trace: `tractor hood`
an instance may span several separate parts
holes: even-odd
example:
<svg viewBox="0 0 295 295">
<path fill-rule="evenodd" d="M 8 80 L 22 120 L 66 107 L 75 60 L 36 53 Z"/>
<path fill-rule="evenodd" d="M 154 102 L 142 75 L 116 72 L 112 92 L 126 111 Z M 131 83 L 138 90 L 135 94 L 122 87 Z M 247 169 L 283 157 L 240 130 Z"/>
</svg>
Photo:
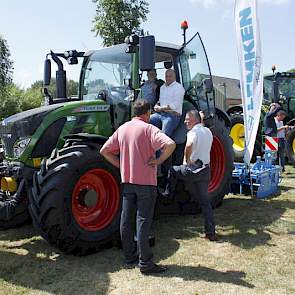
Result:
<svg viewBox="0 0 295 295">
<path fill-rule="evenodd" d="M 8 126 L 13 123 L 20 121 L 26 121 L 26 123 L 30 117 L 34 118 L 39 117 L 43 118 L 47 113 L 63 106 L 64 104 L 60 103 L 62 104 L 56 104 L 47 106 L 43 106 L 38 108 L 36 108 L 19 113 L 16 114 L 9 117 L 5 119 L 1 122 L 1 126 Z"/>
<path fill-rule="evenodd" d="M 13 156 L 13 146 L 17 140 L 23 140 L 27 139 L 29 140 L 36 130 L 40 125 L 44 117 L 50 112 L 54 110 L 63 106 L 65 104 L 61 103 L 62 104 L 57 104 L 46 106 L 41 107 L 26 111 L 13 115 L 3 120 L 0 124 L 0 137 L 4 145 L 5 153 L 7 155 Z"/>
</svg>

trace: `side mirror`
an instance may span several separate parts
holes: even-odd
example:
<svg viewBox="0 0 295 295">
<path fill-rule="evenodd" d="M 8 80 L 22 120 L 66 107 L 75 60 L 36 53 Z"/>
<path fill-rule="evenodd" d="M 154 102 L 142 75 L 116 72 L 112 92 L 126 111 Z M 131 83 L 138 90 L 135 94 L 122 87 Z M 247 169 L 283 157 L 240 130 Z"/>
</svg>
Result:
<svg viewBox="0 0 295 295">
<path fill-rule="evenodd" d="M 140 69 L 141 71 L 145 71 L 150 70 L 155 68 L 155 37 L 153 36 L 144 36 L 139 38 L 139 51 L 140 65 Z"/>
<path fill-rule="evenodd" d="M 48 86 L 50 85 L 51 77 L 51 63 L 50 59 L 46 59 L 44 63 L 44 77 L 43 84 L 44 86 Z"/>
<path fill-rule="evenodd" d="M 213 84 L 211 79 L 209 78 L 207 78 L 202 81 L 204 91 L 206 92 L 204 93 L 211 93 L 213 90 Z"/>
</svg>

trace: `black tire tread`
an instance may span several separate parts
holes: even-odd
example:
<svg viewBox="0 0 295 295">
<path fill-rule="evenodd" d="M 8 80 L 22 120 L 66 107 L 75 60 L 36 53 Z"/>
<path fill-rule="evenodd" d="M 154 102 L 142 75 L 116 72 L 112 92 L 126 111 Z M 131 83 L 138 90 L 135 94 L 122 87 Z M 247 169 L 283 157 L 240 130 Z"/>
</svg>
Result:
<svg viewBox="0 0 295 295">
<path fill-rule="evenodd" d="M 99 241 L 99 236 L 97 236 L 89 234 L 89 239 L 85 239 L 87 232 L 80 228 L 73 218 L 69 204 L 71 196 L 70 190 L 74 188 L 66 184 L 79 176 L 79 170 L 88 165 L 92 165 L 95 158 L 97 163 L 101 163 L 113 171 L 118 181 L 118 172 L 111 165 L 106 163 L 98 152 L 98 148 L 96 149 L 92 146 L 81 144 L 74 144 L 68 145 L 60 150 L 53 150 L 50 158 L 42 163 L 42 167 L 39 172 L 34 175 L 33 182 L 33 187 L 31 191 L 29 209 L 33 220 L 33 224 L 47 241 L 61 250 L 69 254 L 82 255 L 95 252 L 112 239 L 111 235 L 108 237 L 106 233 L 102 233 L 107 236 Z M 112 224 L 112 231 L 117 226 Z M 64 185 L 64 190 L 60 187 Z"/>
</svg>

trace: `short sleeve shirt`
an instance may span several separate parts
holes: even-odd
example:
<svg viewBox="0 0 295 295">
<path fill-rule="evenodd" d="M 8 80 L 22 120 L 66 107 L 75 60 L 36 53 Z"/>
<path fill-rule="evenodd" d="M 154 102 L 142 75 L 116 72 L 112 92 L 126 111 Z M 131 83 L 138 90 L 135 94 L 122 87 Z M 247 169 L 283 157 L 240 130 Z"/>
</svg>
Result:
<svg viewBox="0 0 295 295">
<path fill-rule="evenodd" d="M 140 117 L 134 117 L 131 121 L 127 122 L 118 128 L 116 132 L 108 139 L 104 146 L 108 151 L 114 154 L 120 154 L 120 170 L 122 183 L 127 183 L 143 185 L 150 185 L 157 186 L 157 167 L 148 165 L 148 161 L 155 156 L 155 152 L 163 148 L 166 144 L 175 143 L 168 136 L 161 132 L 161 130 L 154 126 L 145 122 Z"/>
<path fill-rule="evenodd" d="M 285 138 L 285 130 L 283 129 L 279 131 L 277 131 L 277 137 L 280 138 Z M 275 118 L 275 119 L 277 130 L 282 127 L 284 126 L 284 125 L 283 121 L 280 121 Z"/>
<path fill-rule="evenodd" d="M 209 164 L 210 162 L 210 152 L 213 140 L 213 136 L 209 128 L 205 127 L 201 124 L 196 124 L 187 134 L 187 143 L 192 143 L 192 152 L 190 160 L 193 162 L 199 160 L 203 161 L 203 165 Z"/>
</svg>

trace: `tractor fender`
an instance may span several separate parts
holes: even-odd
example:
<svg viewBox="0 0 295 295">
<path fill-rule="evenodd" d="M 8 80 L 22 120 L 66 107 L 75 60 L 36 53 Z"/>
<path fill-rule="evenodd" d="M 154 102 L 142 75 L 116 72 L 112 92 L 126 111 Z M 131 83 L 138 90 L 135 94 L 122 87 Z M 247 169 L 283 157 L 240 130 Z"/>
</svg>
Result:
<svg viewBox="0 0 295 295">
<path fill-rule="evenodd" d="M 230 108 L 226 111 L 229 116 L 232 114 L 239 113 L 243 113 L 243 109 L 242 105 L 238 105 L 234 106 Z"/>
<path fill-rule="evenodd" d="M 288 121 L 286 125 L 294 126 L 295 124 L 295 118 L 291 119 L 290 121 Z"/>
<path fill-rule="evenodd" d="M 229 115 L 224 111 L 218 108 L 216 108 L 215 111 L 217 116 L 222 119 L 225 123 L 225 126 L 229 128 L 231 127 L 231 123 Z"/>
<path fill-rule="evenodd" d="M 92 143 L 99 144 L 103 145 L 108 139 L 108 137 L 103 136 L 99 135 L 84 133 L 78 133 L 76 134 L 71 134 L 64 136 L 64 138 L 67 142 L 71 142 L 88 143 Z"/>
</svg>

